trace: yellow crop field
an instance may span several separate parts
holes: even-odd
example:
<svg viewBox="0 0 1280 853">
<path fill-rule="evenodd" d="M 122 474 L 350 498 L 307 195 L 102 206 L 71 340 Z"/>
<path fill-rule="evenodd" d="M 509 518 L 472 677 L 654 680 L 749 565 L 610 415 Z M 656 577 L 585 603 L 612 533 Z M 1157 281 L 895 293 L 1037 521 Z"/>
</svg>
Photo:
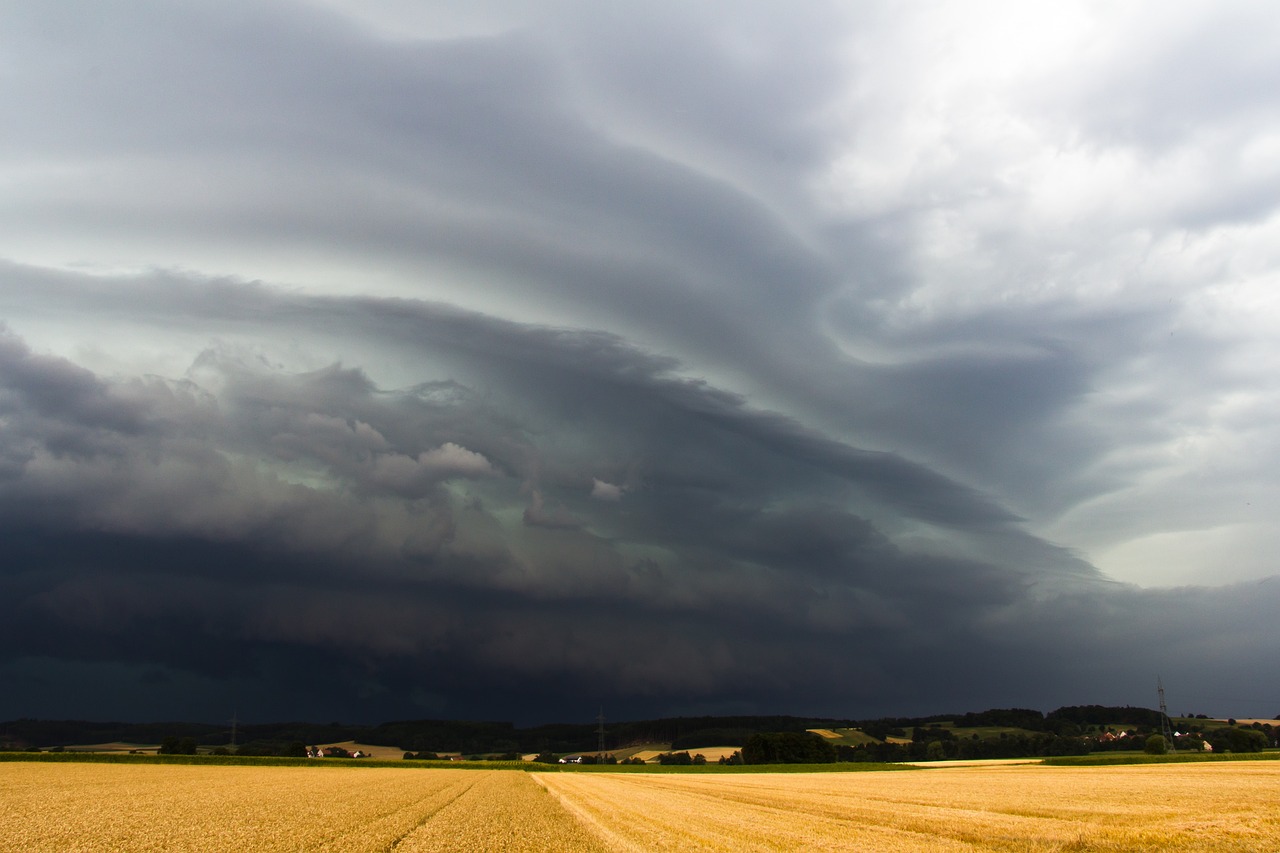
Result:
<svg viewBox="0 0 1280 853">
<path fill-rule="evenodd" d="M 608 850 L 524 772 L 435 769 L 0 763 L 0 851 L 58 851 L 62 853 L 118 851 L 323 851 L 492 851 Z"/>
<path fill-rule="evenodd" d="M 666 850 L 1041 851 L 1280 851 L 1280 766 L 1273 762 L 1107 767 L 985 766 L 900 772 L 710 775 L 545 774 L 538 779 L 618 850 Z"/>
<path fill-rule="evenodd" d="M 506 770 L 224 766 L 0 762 L 0 851 L 493 851 L 726 850 L 1029 851 L 1280 851 L 1280 762 L 1086 767 L 988 766 L 894 772 L 710 775 L 598 773 L 530 773 Z"/>
</svg>

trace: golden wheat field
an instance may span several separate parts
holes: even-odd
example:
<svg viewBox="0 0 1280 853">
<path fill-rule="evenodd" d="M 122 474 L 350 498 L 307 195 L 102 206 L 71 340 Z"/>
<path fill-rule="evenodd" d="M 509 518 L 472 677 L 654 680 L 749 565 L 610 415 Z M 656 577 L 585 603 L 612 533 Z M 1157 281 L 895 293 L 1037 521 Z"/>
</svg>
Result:
<svg viewBox="0 0 1280 853">
<path fill-rule="evenodd" d="M 1079 768 L 1031 766 L 995 766 L 841 774 L 748 774 L 727 776 L 546 774 L 539 780 L 618 849 L 669 850 L 1070 851 L 1280 851 L 1280 766 L 1268 762 Z"/>
<path fill-rule="evenodd" d="M 1280 851 L 1280 764 L 1271 762 L 1080 768 L 1025 766 L 962 767 L 904 772 L 708 775 L 596 773 L 529 773 L 503 770 L 0 763 L 0 851 L 372 851 L 499 850 L 596 851 L 623 850 L 1107 851 Z"/>
<path fill-rule="evenodd" d="M 258 851 L 491 851 L 606 850 L 592 835 L 524 772 L 433 769 L 0 763 L 0 851 Z"/>
</svg>

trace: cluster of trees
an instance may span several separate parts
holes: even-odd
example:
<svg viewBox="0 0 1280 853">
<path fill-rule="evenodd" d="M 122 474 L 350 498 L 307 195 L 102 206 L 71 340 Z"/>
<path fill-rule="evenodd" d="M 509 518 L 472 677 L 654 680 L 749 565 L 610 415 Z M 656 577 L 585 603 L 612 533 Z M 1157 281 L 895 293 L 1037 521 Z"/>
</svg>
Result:
<svg viewBox="0 0 1280 853">
<path fill-rule="evenodd" d="M 757 733 L 750 736 L 740 752 L 744 764 L 830 763 L 837 761 L 837 750 L 824 738 L 809 732 L 779 732 L 775 733 Z"/>
<path fill-rule="evenodd" d="M 1039 710 L 1011 708 L 1013 709 L 992 709 L 981 712 L 971 712 L 951 718 L 956 728 L 998 727 L 1017 728 L 1037 731 L 1044 730 L 1046 718 Z M 1058 714 L 1067 709 L 1060 709 L 1053 714 Z"/>
<path fill-rule="evenodd" d="M 33 746 L 47 748 L 53 745 L 63 745 L 120 742 L 147 744 L 162 743 L 165 737 L 193 738 L 203 746 L 211 735 L 226 728 L 196 723 L 165 722 L 157 723 L 130 723 L 71 720 L 41 720 L 25 718 L 0 723 L 0 741 L 21 748 Z"/>
<path fill-rule="evenodd" d="M 1057 709 L 1046 716 L 1046 724 L 1056 724 L 1059 728 L 1064 724 L 1073 724 L 1081 729 L 1118 724 L 1139 729 L 1159 729 L 1163 718 L 1159 711 L 1129 706 L 1118 707 L 1112 706 L 1088 705 L 1084 706 L 1069 706 Z"/>
<path fill-rule="evenodd" d="M 180 737 L 173 735 L 168 735 L 162 741 L 158 753 L 170 755 L 196 755 L 198 750 L 198 743 L 194 737 Z"/>
<path fill-rule="evenodd" d="M 1249 728 L 1230 726 L 1214 729 L 1204 736 L 1215 752 L 1259 752 L 1266 748 L 1274 743 L 1274 737 L 1269 737 L 1265 729 L 1270 727 Z"/>
<path fill-rule="evenodd" d="M 307 746 L 300 741 L 284 743 L 275 741 L 251 741 L 234 748 L 226 745 L 219 745 L 205 750 L 211 754 L 220 755 L 307 757 Z M 200 745 L 194 736 L 180 737 L 173 734 L 163 738 L 158 753 L 172 755 L 196 755 L 200 750 Z"/>
<path fill-rule="evenodd" d="M 707 764 L 707 760 L 705 756 L 700 753 L 692 755 L 687 751 L 662 753 L 656 757 L 660 765 L 688 766 L 695 765 L 701 766 Z"/>
<path fill-rule="evenodd" d="M 1012 708 L 914 718 L 886 718 L 857 724 L 861 729 L 874 737 L 883 738 L 882 732 L 899 737 L 905 737 L 905 732 L 913 728 L 935 728 L 942 723 L 949 723 L 955 728 L 1014 728 L 1034 732 L 1044 732 L 1066 736 L 1075 736 L 1092 727 L 1121 724 L 1127 727 L 1159 729 L 1161 718 L 1159 711 L 1131 706 L 1078 705 L 1061 707 L 1046 714 L 1034 709 Z"/>
<path fill-rule="evenodd" d="M 1043 717 L 1037 729 L 1035 713 L 1014 709 L 971 714 L 956 718 L 951 729 L 935 724 L 913 727 L 910 731 L 911 743 L 873 743 L 852 747 L 841 745 L 835 747 L 839 761 L 883 761 L 1039 757 L 1088 754 L 1095 751 L 1154 750 L 1159 744 L 1182 751 L 1201 750 L 1206 742 L 1216 752 L 1256 752 L 1278 743 L 1280 730 L 1262 722 L 1239 728 L 1232 719 L 1227 726 L 1205 727 L 1197 724 L 1170 745 L 1159 733 L 1162 719 L 1159 712 L 1133 707 L 1072 706 Z M 965 736 L 964 728 L 989 727 L 1013 728 L 1013 722 L 1022 722 L 1021 731 L 1002 732 L 996 737 Z M 1124 737 L 1103 737 L 1107 733 L 1116 734 L 1117 726 L 1128 735 Z M 863 732 L 873 734 L 864 725 Z"/>
<path fill-rule="evenodd" d="M 307 757 L 308 752 L 307 745 L 301 741 L 252 740 L 236 748 L 234 754 L 253 756 L 277 756 L 301 758 Z"/>
<path fill-rule="evenodd" d="M 1234 726 L 1219 727 L 1206 735 L 1197 733 L 1175 738 L 1175 743 L 1171 745 L 1162 734 L 1153 734 L 1146 738 L 1144 748 L 1145 753 L 1161 755 L 1166 754 L 1171 747 L 1180 751 L 1202 751 L 1206 742 L 1215 753 L 1227 752 L 1242 753 L 1260 752 L 1274 744 L 1274 740 L 1264 731 L 1252 728 L 1238 728 Z"/>
<path fill-rule="evenodd" d="M 1086 754 L 1092 750 L 1090 739 L 1055 735 L 1047 732 L 1003 734 L 997 737 L 982 738 L 977 735 L 963 737 L 948 729 L 934 728 L 925 729 L 915 728 L 910 743 L 871 743 L 855 746 L 839 745 L 835 747 L 838 761 L 878 762 L 1037 757 Z"/>
</svg>

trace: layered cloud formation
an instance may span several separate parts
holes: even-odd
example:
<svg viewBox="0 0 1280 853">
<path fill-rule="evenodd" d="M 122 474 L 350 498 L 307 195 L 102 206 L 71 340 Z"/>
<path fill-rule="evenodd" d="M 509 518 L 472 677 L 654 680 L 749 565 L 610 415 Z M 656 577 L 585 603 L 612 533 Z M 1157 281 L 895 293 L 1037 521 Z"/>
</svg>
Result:
<svg viewBox="0 0 1280 853">
<path fill-rule="evenodd" d="M 0 585 L 15 614 L 3 627 L 4 715 L 222 718 L 236 706 L 257 719 L 482 715 L 523 720 L 697 712 L 775 711 L 853 716 L 1089 702 L 1150 704 L 1157 672 L 1185 710 L 1271 716 L 1280 697 L 1253 677 L 1275 655 L 1277 408 L 1277 25 L 1260 5 L 1059 6 L 1052 20 L 1010 4 L 773 7 L 727 6 L 478 5 L 465 15 L 424 4 L 63 4 L 4 10 L 0 37 L 18 69 L 0 79 L 0 98 L 22 122 L 1 144 L 0 520 L 8 553 Z"/>
</svg>

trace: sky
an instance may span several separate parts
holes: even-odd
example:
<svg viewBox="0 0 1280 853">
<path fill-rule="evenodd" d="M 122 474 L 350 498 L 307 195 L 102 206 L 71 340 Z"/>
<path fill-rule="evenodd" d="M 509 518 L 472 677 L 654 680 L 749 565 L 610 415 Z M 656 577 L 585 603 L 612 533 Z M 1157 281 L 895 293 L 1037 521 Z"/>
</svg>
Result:
<svg viewBox="0 0 1280 853">
<path fill-rule="evenodd" d="M 425 718 L 582 721 L 696 714 L 778 713 L 853 718 L 1076 704 L 1155 705 L 1159 677 L 1174 713 L 1270 717 L 1278 714 L 1280 478 L 1280 20 L 1270 3 L 1227 0 L 1084 2 L 649 2 L 360 0 L 74 0 L 0 3 L 0 600 L 0 718 L 374 721 Z"/>
</svg>

